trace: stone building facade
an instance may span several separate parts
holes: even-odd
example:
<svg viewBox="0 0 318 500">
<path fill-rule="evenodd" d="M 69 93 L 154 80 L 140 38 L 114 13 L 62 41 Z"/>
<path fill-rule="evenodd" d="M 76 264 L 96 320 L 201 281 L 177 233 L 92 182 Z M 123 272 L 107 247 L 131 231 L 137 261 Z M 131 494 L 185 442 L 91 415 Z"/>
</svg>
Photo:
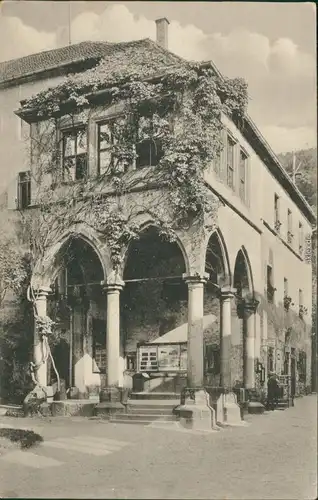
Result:
<svg viewBox="0 0 318 500">
<path fill-rule="evenodd" d="M 98 393 L 104 386 L 132 387 L 134 375 L 138 372 L 137 350 L 140 344 L 148 344 L 173 330 L 185 325 L 187 348 L 187 368 L 183 384 L 192 387 L 219 386 L 223 388 L 242 387 L 250 390 L 259 389 L 270 371 L 293 376 L 298 393 L 310 385 L 311 336 L 310 321 L 312 307 L 311 290 L 311 262 L 305 255 L 315 218 L 308 204 L 286 173 L 274 153 L 250 118 L 246 115 L 244 127 L 239 128 L 229 117 L 223 115 L 223 147 L 219 162 L 214 161 L 205 173 L 206 188 L 219 200 L 217 226 L 210 229 L 194 224 L 187 229 L 178 230 L 176 242 L 167 242 L 156 229 L 156 218 L 148 213 L 156 198 L 163 197 L 161 187 L 148 189 L 143 181 L 145 173 L 156 167 L 146 166 L 141 170 L 132 165 L 127 174 L 136 179 L 136 189 L 119 200 L 128 215 L 136 205 L 147 208 L 136 212 L 133 222 L 143 229 L 138 241 L 127 244 L 121 266 L 115 271 L 107 239 L 84 221 L 62 231 L 36 267 L 32 280 L 40 317 L 49 314 L 58 298 L 67 296 L 67 310 L 60 325 L 61 339 L 55 355 L 60 375 L 69 386 L 76 387 L 83 396 Z M 34 69 L 1 81 L 0 99 L 5 105 L 1 118 L 2 130 L 0 145 L 3 165 L 11 165 L 6 171 L 6 202 L 8 210 L 22 209 L 31 210 L 35 202 L 37 160 L 27 157 L 19 137 L 15 136 L 17 126 L 34 138 L 42 125 L 24 113 L 14 114 L 20 100 L 37 91 L 59 83 L 66 71 L 81 72 L 93 65 L 110 50 L 116 51 L 117 44 L 80 44 L 80 50 L 88 51 L 84 57 L 78 57 L 79 46 L 51 51 L 52 63 L 42 58 L 42 64 L 47 66 L 40 77 Z M 97 99 L 90 109 L 85 127 L 87 140 L 82 152 L 86 159 L 89 179 L 95 177 L 101 161 L 101 126 L 121 113 L 121 105 L 105 106 Z M 38 370 L 38 378 L 42 385 L 48 385 L 53 381 L 47 363 Z M 155 373 L 162 387 L 166 380 L 173 381 L 179 374 L 179 369 Z M 149 41 L 133 42 L 137 50 L 167 50 Z M 40 339 L 36 338 L 34 355 L 37 362 L 41 351 Z M 104 192 L 110 199 L 118 201 L 110 186 L 104 186 Z M 58 133 L 67 134 L 69 124 L 66 116 Z M 30 170 L 32 175 L 26 181 L 27 188 L 23 188 L 23 174 Z M 170 207 L 163 203 L 160 207 L 162 214 L 169 213 Z M 76 126 L 82 129 L 81 116 L 75 117 Z M 211 322 L 204 328 L 204 319 L 211 316 Z M 39 54 L 29 57 L 33 65 Z M 18 67 L 14 60 L 8 68 Z"/>
</svg>

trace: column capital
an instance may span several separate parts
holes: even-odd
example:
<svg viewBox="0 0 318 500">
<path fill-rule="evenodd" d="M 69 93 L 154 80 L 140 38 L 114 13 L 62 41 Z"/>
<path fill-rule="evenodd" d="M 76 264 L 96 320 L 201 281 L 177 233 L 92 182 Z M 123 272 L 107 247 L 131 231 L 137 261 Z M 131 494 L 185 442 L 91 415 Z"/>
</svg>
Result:
<svg viewBox="0 0 318 500">
<path fill-rule="evenodd" d="M 47 286 L 39 286 L 33 289 L 35 294 L 35 298 L 38 299 L 38 298 L 42 298 L 46 297 L 49 293 L 52 293 L 52 291 L 51 287 Z"/>
<path fill-rule="evenodd" d="M 206 283 L 209 277 L 209 273 L 208 273 L 205 272 L 200 274 L 198 273 L 191 275 L 189 275 L 185 273 L 183 273 L 182 277 L 187 284 L 202 284 Z"/>
<path fill-rule="evenodd" d="M 237 290 L 236 289 L 229 286 L 228 287 L 224 287 L 220 288 L 219 293 L 221 300 L 232 299 L 235 295 Z"/>
<path fill-rule="evenodd" d="M 258 306 L 260 302 L 254 298 L 250 298 L 252 299 L 245 299 L 244 302 L 244 310 L 253 314 L 255 314 Z"/>
<path fill-rule="evenodd" d="M 118 291 L 118 292 L 122 290 L 125 284 L 126 283 L 122 280 L 118 278 L 114 279 L 106 279 L 108 280 L 102 282 L 101 284 L 103 288 L 103 290 L 110 293 Z"/>
</svg>

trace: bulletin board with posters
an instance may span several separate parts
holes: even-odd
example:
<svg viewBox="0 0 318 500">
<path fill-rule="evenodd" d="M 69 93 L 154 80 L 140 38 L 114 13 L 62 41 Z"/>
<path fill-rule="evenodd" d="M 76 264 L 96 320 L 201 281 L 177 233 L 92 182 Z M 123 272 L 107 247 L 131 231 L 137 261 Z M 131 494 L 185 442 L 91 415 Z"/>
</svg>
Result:
<svg viewBox="0 0 318 500">
<path fill-rule="evenodd" d="M 183 343 L 169 343 L 165 344 L 161 343 L 155 344 L 144 344 L 138 346 L 138 372 L 182 372 L 187 370 L 187 342 Z"/>
</svg>

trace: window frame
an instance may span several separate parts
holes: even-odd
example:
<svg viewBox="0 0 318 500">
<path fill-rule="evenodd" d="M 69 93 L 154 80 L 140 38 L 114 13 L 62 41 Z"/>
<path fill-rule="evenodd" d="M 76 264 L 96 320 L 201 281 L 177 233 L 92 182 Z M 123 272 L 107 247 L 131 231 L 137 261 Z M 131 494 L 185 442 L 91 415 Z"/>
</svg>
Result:
<svg viewBox="0 0 318 500">
<path fill-rule="evenodd" d="M 292 231 L 293 227 L 292 214 L 292 212 L 288 207 L 287 212 L 287 243 L 292 246 L 293 242 L 293 236 L 294 236 Z"/>
<path fill-rule="evenodd" d="M 136 140 L 135 144 L 136 158 L 135 168 L 138 170 L 145 168 L 157 167 L 160 161 L 163 154 L 162 149 L 162 140 L 159 138 L 155 139 L 150 137 L 139 140 L 139 125 L 136 134 Z M 150 157 L 150 163 L 144 164 L 140 164 L 139 161 L 142 155 L 138 155 L 138 147 L 141 147 L 144 143 L 149 143 L 147 156 Z M 152 165 L 152 155 L 151 153 L 154 146 L 157 150 L 155 153 L 155 158 L 158 160 Z M 144 118 L 153 121 L 153 115 L 149 117 L 142 117 Z"/>
<path fill-rule="evenodd" d="M 285 276 L 284 279 L 284 297 L 288 297 L 289 296 L 288 291 L 288 284 L 289 286 L 288 280 Z"/>
<path fill-rule="evenodd" d="M 298 313 L 300 318 L 303 319 L 304 314 L 303 309 L 304 306 L 303 301 L 303 290 L 299 288 L 298 291 L 298 309 L 299 309 Z"/>
<path fill-rule="evenodd" d="M 239 155 L 239 169 L 238 167 L 239 173 L 239 196 L 241 200 L 245 203 L 246 203 L 247 199 L 247 180 L 248 162 L 249 156 L 245 150 L 245 149 L 240 146 Z M 243 180 L 242 171 L 242 164 L 244 167 L 244 178 Z M 242 162 L 242 156 L 244 156 L 244 160 Z M 242 191 L 242 185 L 243 187 L 243 194 Z"/>
<path fill-rule="evenodd" d="M 112 126 L 117 117 L 118 116 L 114 117 L 110 117 L 104 120 L 96 122 L 97 128 L 97 174 L 98 176 L 103 175 L 107 172 L 107 168 L 102 174 L 101 171 L 101 153 L 107 151 L 111 150 L 112 147 L 114 143 L 113 142 L 113 133 Z M 110 142 L 108 147 L 106 148 L 101 149 L 100 144 L 101 144 L 100 133 L 101 126 L 108 125 L 110 130 L 111 142 Z M 113 166 L 113 153 L 111 153 L 110 162 L 108 166 L 109 172 L 110 172 Z"/>
<path fill-rule="evenodd" d="M 226 153 L 226 183 L 228 187 L 234 191 L 235 189 L 235 166 L 236 168 L 235 148 L 237 144 L 236 140 L 228 130 L 227 132 Z M 232 154 L 231 153 L 232 160 L 232 164 L 229 163 L 229 145 L 231 146 Z M 231 183 L 230 184 L 229 179 L 231 179 Z"/>
<path fill-rule="evenodd" d="M 299 238 L 298 245 L 298 251 L 300 255 L 302 255 L 304 251 L 304 227 L 301 221 L 299 221 L 298 228 L 298 240 Z"/>
<path fill-rule="evenodd" d="M 273 268 L 271 265 L 267 264 L 266 271 L 266 283 L 267 301 L 270 303 L 274 303 L 275 292 L 276 290 L 273 284 Z"/>
<path fill-rule="evenodd" d="M 70 172 L 70 169 L 65 166 L 67 160 L 74 159 L 74 177 L 69 182 L 76 182 L 84 180 L 88 177 L 88 128 L 84 125 L 79 125 L 71 128 L 66 128 L 61 130 L 62 138 L 62 177 L 64 182 L 68 182 L 70 180 L 66 178 L 66 171 Z M 74 154 L 69 155 L 65 155 L 67 144 L 67 137 L 72 136 L 73 134 L 76 138 L 74 148 Z M 78 146 L 78 142 L 79 132 L 84 132 L 86 141 L 85 146 L 85 152 L 77 154 Z M 85 158 L 85 171 L 83 176 L 77 178 L 77 168 L 78 170 L 77 159 L 80 158 Z"/>
<path fill-rule="evenodd" d="M 31 172 L 32 171 L 28 170 L 26 171 L 22 171 L 18 173 L 17 194 L 17 207 L 19 210 L 23 210 L 29 207 L 31 203 Z M 22 199 L 23 197 L 22 192 L 22 188 L 26 188 L 26 203 L 22 203 Z M 24 175 L 26 178 L 24 179 L 20 178 Z"/>
<path fill-rule="evenodd" d="M 106 374 L 107 366 L 107 355 L 106 342 L 107 341 L 103 342 L 104 339 L 103 336 L 106 329 L 106 320 L 99 319 L 97 318 L 93 318 L 92 323 L 93 323 L 92 328 L 92 373 L 98 373 L 104 375 Z M 96 362 L 100 357 L 103 362 L 103 366 L 101 366 Z M 102 326 L 104 328 L 98 328 Z"/>
<path fill-rule="evenodd" d="M 274 226 L 276 231 L 279 232 L 280 232 L 281 223 L 280 218 L 280 198 L 278 194 L 276 193 L 274 193 Z"/>
</svg>

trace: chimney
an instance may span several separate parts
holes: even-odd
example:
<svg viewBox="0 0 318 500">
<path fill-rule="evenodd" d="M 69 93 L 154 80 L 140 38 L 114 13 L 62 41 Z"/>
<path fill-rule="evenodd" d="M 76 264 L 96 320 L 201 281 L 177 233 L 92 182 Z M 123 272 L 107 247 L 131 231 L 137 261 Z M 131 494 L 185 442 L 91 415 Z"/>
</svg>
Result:
<svg viewBox="0 0 318 500">
<path fill-rule="evenodd" d="M 159 45 L 165 49 L 168 49 L 168 25 L 170 24 L 167 18 L 160 18 L 155 21 L 156 23 L 156 41 Z"/>
</svg>

